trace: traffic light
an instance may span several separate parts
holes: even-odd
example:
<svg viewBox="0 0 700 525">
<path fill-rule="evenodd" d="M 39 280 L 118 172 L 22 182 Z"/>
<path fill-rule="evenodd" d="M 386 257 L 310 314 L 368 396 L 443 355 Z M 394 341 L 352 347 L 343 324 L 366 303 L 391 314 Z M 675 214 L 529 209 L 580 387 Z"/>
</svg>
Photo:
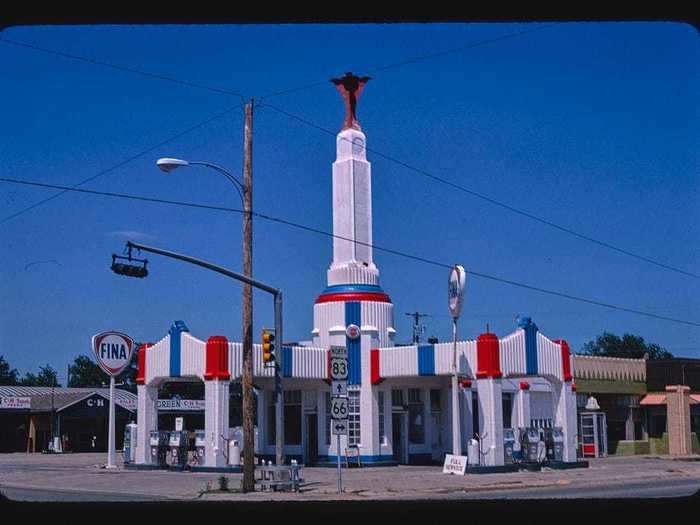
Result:
<svg viewBox="0 0 700 525">
<path fill-rule="evenodd" d="M 123 257 L 113 254 L 113 261 L 111 267 L 112 271 L 117 274 L 132 277 L 143 278 L 148 275 L 147 264 L 147 260 Z M 134 261 L 141 263 L 141 266 L 119 262 L 115 261 L 118 259 L 128 260 L 129 262 Z"/>
<path fill-rule="evenodd" d="M 263 364 L 271 363 L 275 361 L 275 334 L 274 330 L 263 328 L 262 333 Z"/>
</svg>

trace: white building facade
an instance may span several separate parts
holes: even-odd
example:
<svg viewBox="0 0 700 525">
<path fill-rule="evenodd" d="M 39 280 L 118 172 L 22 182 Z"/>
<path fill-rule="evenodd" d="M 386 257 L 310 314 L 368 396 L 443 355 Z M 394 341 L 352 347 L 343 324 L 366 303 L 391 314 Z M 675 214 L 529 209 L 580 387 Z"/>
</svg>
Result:
<svg viewBox="0 0 700 525">
<path fill-rule="evenodd" d="M 285 454 L 287 461 L 294 458 L 307 465 L 334 462 L 338 451 L 330 432 L 330 346 L 345 346 L 348 350 L 349 436 L 341 438 L 341 456 L 347 447 L 359 447 L 362 464 L 388 465 L 440 462 L 452 450 L 451 405 L 452 343 L 395 346 L 394 309 L 389 295 L 382 290 L 372 252 L 372 225 L 371 166 L 366 157 L 366 137 L 358 126 L 344 128 L 336 138 L 337 156 L 332 169 L 333 199 L 333 259 L 327 273 L 327 286 L 314 303 L 314 324 L 310 346 L 283 347 L 283 382 L 285 409 Z M 566 341 L 547 339 L 529 318 L 521 318 L 514 333 L 501 338 L 489 333 L 457 344 L 462 451 L 476 432 L 481 437 L 482 465 L 504 465 L 503 428 L 561 426 L 565 437 L 564 461 L 576 461 L 576 397 L 571 374 L 571 359 Z M 155 402 L 159 385 L 166 380 L 204 380 L 206 401 L 205 432 L 207 439 L 206 466 L 224 466 L 224 435 L 228 421 L 229 383 L 240 379 L 242 368 L 242 346 L 215 335 L 205 342 L 190 335 L 184 323 L 178 321 L 160 342 L 139 348 L 137 463 L 149 463 L 147 436 L 157 425 Z M 263 367 L 261 345 L 254 345 L 254 383 L 258 391 L 257 422 L 259 437 L 257 455 L 271 460 L 275 457 L 273 369 Z"/>
</svg>

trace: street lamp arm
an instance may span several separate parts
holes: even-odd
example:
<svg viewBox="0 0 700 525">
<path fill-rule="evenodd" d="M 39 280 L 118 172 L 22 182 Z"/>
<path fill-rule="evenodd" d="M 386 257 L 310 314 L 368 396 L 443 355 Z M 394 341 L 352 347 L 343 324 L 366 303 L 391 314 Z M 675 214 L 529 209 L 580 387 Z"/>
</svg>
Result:
<svg viewBox="0 0 700 525">
<path fill-rule="evenodd" d="M 233 175 L 221 166 L 209 162 L 201 161 L 192 161 L 188 163 L 191 165 L 198 165 L 207 167 L 212 169 L 224 175 L 236 188 L 243 204 L 244 202 L 242 191 L 244 191 L 244 187 L 242 183 Z"/>
<path fill-rule="evenodd" d="M 126 247 L 134 248 L 148 252 L 176 259 L 206 268 L 245 283 L 274 295 L 276 297 L 281 295 L 281 291 L 278 289 L 246 276 L 211 263 L 189 256 L 149 246 L 128 241 Z"/>
</svg>

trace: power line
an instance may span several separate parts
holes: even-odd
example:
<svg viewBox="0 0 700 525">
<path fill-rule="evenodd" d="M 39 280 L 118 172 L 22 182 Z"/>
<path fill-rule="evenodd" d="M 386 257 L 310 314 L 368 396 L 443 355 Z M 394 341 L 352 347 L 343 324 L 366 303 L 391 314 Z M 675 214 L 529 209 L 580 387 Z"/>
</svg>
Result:
<svg viewBox="0 0 700 525">
<path fill-rule="evenodd" d="M 238 109 L 244 107 L 241 105 L 236 105 L 216 114 L 211 117 L 192 126 L 183 131 L 164 140 L 155 145 L 144 150 L 101 171 L 94 175 L 83 180 L 71 187 L 74 188 L 81 186 L 117 169 L 191 132 Z M 70 190 L 64 190 L 31 205 L 19 211 L 0 219 L 0 225 L 5 223 L 64 194 Z"/>
<path fill-rule="evenodd" d="M 152 73 L 134 68 L 114 64 L 73 54 L 41 47 L 36 45 L 9 39 L 4 37 L 0 37 L 0 42 L 12 45 L 40 51 L 49 54 L 105 67 L 121 71 L 140 75 L 146 77 L 158 79 L 193 88 L 205 90 L 222 94 L 238 96 L 243 100 L 245 96 L 235 91 L 218 88 L 159 74 Z"/>
<path fill-rule="evenodd" d="M 0 182 L 47 188 L 110 197 L 185 207 L 237 213 L 241 214 L 247 213 L 240 209 L 164 199 L 120 193 L 83 189 L 25 180 L 6 178 L 0 178 Z M 468 274 L 485 279 L 571 300 L 658 319 L 693 326 L 700 326 L 700 323 L 686 320 L 668 317 L 630 308 L 615 305 L 522 283 L 477 271 L 466 269 Z M 384 247 L 374 244 L 370 244 L 281 218 L 257 212 L 250 212 L 254 217 L 332 238 L 348 241 L 380 251 L 445 269 L 453 268 L 452 264 Z"/>
<path fill-rule="evenodd" d="M 661 262 L 589 236 L 555 223 L 549 220 L 497 200 L 493 198 L 437 176 L 423 169 L 410 165 L 405 162 L 390 156 L 375 149 L 365 146 L 365 149 L 387 160 L 442 184 L 510 211 L 541 223 L 578 238 L 665 269 L 698 279 L 700 279 L 700 275 Z M 267 103 L 262 107 L 268 107 L 294 120 L 332 136 L 337 136 L 337 132 L 327 129 L 304 118 Z M 343 141 L 349 139 L 340 137 Z"/>
<path fill-rule="evenodd" d="M 374 73 L 387 70 L 408 64 L 456 53 L 481 46 L 516 37 L 543 29 L 549 26 L 542 26 L 521 31 L 507 34 L 483 40 L 446 50 L 410 58 L 401 61 L 367 70 L 366 73 Z M 261 101 L 268 98 L 285 95 L 328 84 L 328 79 L 324 79 L 313 83 L 302 85 L 271 93 L 258 98 Z"/>
</svg>

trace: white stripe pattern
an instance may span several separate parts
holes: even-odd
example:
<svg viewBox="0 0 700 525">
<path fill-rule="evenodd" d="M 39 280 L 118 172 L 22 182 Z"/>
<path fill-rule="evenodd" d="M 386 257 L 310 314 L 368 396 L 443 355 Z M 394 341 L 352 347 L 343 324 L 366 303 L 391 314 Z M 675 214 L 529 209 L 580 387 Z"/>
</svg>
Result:
<svg viewBox="0 0 700 525">
<path fill-rule="evenodd" d="M 513 333 L 503 338 L 499 339 L 499 347 L 500 367 L 504 377 L 522 375 L 526 374 L 525 343 L 525 334 L 524 330 L 519 328 Z"/>
</svg>

